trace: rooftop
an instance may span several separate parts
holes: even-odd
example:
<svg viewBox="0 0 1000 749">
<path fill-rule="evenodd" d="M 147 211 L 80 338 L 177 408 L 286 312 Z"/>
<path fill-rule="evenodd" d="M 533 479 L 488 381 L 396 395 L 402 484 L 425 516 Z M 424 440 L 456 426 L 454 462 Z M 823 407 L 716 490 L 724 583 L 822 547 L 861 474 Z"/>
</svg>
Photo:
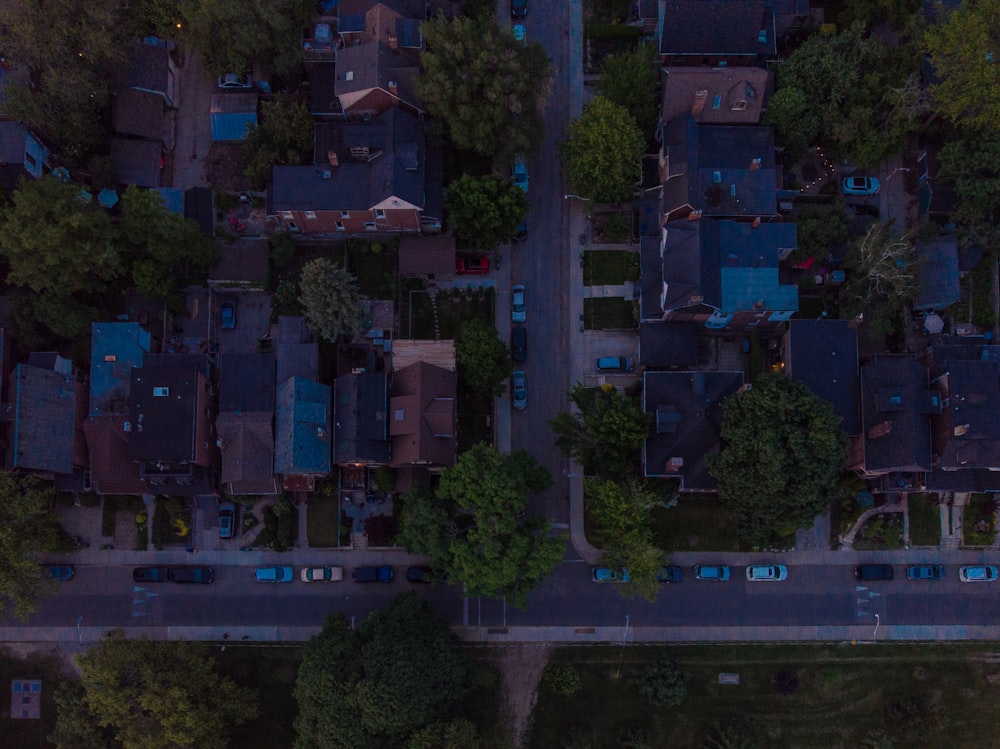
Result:
<svg viewBox="0 0 1000 749">
<path fill-rule="evenodd" d="M 790 320 L 787 336 L 786 374 L 804 384 L 817 396 L 831 403 L 836 415 L 840 417 L 842 430 L 849 435 L 859 434 L 861 430 L 860 409 L 860 378 L 857 331 L 846 320 Z"/>
</svg>

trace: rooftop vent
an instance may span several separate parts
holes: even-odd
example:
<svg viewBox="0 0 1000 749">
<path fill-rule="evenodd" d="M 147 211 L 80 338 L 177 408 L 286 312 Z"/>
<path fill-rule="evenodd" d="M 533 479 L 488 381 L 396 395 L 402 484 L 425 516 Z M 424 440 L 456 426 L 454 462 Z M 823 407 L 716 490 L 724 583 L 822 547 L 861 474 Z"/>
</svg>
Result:
<svg viewBox="0 0 1000 749">
<path fill-rule="evenodd" d="M 169 387 L 153 387 L 153 397 L 169 397 Z"/>
</svg>

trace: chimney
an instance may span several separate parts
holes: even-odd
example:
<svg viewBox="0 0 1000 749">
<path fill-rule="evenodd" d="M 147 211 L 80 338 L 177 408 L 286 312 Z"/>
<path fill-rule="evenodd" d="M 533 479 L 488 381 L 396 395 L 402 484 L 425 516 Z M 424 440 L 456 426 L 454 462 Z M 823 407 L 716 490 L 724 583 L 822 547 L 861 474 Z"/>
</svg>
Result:
<svg viewBox="0 0 1000 749">
<path fill-rule="evenodd" d="M 701 210 L 697 210 L 691 212 L 687 217 L 688 221 L 693 221 L 700 220 L 702 216 L 703 212 Z"/>
<path fill-rule="evenodd" d="M 327 153 L 327 158 L 330 165 L 335 167 L 339 165 L 339 159 L 336 150 L 329 150 Z"/>
<path fill-rule="evenodd" d="M 667 460 L 665 468 L 667 474 L 677 474 L 683 469 L 684 461 L 682 457 L 672 457 Z"/>
<path fill-rule="evenodd" d="M 891 431 L 891 422 L 887 421 L 883 421 L 875 425 L 868 430 L 867 435 L 868 439 L 873 440 L 883 436 L 888 435 Z"/>
<path fill-rule="evenodd" d="M 758 217 L 755 217 L 755 218 L 751 224 L 751 228 L 755 229 L 759 227 L 761 224 L 761 219 L 758 215 Z"/>
<path fill-rule="evenodd" d="M 391 94 L 398 97 L 398 86 L 396 80 L 388 80 L 388 89 Z"/>
<path fill-rule="evenodd" d="M 395 34 L 389 34 L 388 39 L 388 45 L 391 50 L 397 50 L 399 45 L 398 44 L 398 40 Z"/>
<path fill-rule="evenodd" d="M 693 119 L 697 119 L 701 115 L 708 97 L 708 90 L 698 90 L 695 95 L 690 115 Z"/>
</svg>

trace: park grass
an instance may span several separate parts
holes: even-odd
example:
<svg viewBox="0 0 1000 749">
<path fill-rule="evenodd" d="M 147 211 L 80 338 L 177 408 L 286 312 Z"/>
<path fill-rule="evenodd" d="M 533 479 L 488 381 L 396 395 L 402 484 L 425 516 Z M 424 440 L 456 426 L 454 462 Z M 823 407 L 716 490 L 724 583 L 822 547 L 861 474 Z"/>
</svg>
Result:
<svg viewBox="0 0 1000 749">
<path fill-rule="evenodd" d="M 994 543 L 996 532 L 995 516 L 996 508 L 996 502 L 990 494 L 976 493 L 971 496 L 970 501 L 963 509 L 963 546 L 989 546 Z M 976 528 L 979 523 L 989 524 L 988 530 L 980 530 Z"/>
<path fill-rule="evenodd" d="M 620 746 L 623 732 L 632 727 L 646 730 L 654 747 L 698 747 L 714 721 L 747 720 L 757 741 L 751 745 L 780 749 L 855 749 L 869 731 L 885 730 L 895 746 L 911 749 L 992 745 L 992 706 L 1000 695 L 1000 684 L 996 684 L 1000 646 L 983 644 L 881 644 L 877 647 L 841 643 L 784 645 L 760 644 L 564 648 L 554 652 L 552 660 L 575 667 L 582 678 L 583 689 L 569 697 L 551 693 L 543 680 L 534 714 L 529 749 L 560 747 L 565 737 L 579 731 L 595 747 Z M 635 679 L 643 665 L 662 655 L 670 655 L 691 675 L 687 697 L 678 708 L 653 708 L 636 692 Z M 790 695 L 778 694 L 772 684 L 772 676 L 779 671 L 793 672 L 799 679 L 799 688 Z M 888 715 L 892 704 L 934 705 L 916 718 L 901 720 Z M 739 673 L 740 685 L 719 685 L 718 673 Z"/>
<path fill-rule="evenodd" d="M 624 284 L 627 279 L 629 267 L 633 264 L 630 260 L 635 253 L 620 251 L 603 251 L 595 250 L 583 252 L 584 260 L 583 277 L 585 286 L 619 285 Z"/>
<path fill-rule="evenodd" d="M 909 520 L 910 546 L 938 546 L 940 542 L 940 511 L 938 505 L 934 504 L 927 494 L 912 494 L 907 500 L 907 507 Z"/>
<path fill-rule="evenodd" d="M 736 525 L 716 498 L 680 498 L 675 506 L 668 509 L 660 508 L 653 509 L 651 524 L 655 544 L 666 551 L 740 551 Z"/>
<path fill-rule="evenodd" d="M 637 326 L 634 302 L 623 297 L 596 297 L 584 299 L 584 327 L 591 330 L 610 329 L 633 329 Z"/>
<path fill-rule="evenodd" d="M 307 509 L 306 519 L 308 543 L 310 547 L 323 548 L 332 548 L 340 545 L 339 529 L 340 509 L 336 496 L 327 496 L 310 502 Z"/>
</svg>

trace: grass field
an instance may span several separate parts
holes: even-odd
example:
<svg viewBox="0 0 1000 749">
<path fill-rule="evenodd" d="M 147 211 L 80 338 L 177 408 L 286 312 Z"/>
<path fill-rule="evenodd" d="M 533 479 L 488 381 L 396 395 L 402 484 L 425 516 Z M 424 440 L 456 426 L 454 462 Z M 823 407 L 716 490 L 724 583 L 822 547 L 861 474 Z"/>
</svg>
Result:
<svg viewBox="0 0 1000 749">
<path fill-rule="evenodd" d="M 667 551 L 739 551 L 735 525 L 717 499 L 703 498 L 694 499 L 683 498 L 671 509 L 656 508 L 652 514 L 652 526 L 655 545 Z"/>
<path fill-rule="evenodd" d="M 889 743 L 862 744 L 866 737 L 881 735 L 895 747 L 922 748 L 996 746 L 991 707 L 1000 696 L 1000 647 L 985 645 L 854 645 L 844 644 L 611 647 L 576 647 L 557 650 L 553 660 L 574 666 L 582 677 L 583 689 L 569 697 L 553 693 L 541 682 L 529 749 L 566 746 L 566 736 L 574 737 L 573 747 L 619 747 L 628 729 L 644 731 L 651 747 L 699 747 L 714 723 L 745 723 L 744 733 L 754 742 L 729 745 L 778 749 L 854 749 L 859 746 L 888 747 Z M 653 708 L 637 691 L 634 680 L 644 664 L 666 653 L 691 675 L 686 699 L 677 708 Z M 788 672 L 799 685 L 791 694 L 779 694 L 771 680 L 778 672 Z M 719 685 L 719 673 L 739 673 L 740 685 Z"/>
<path fill-rule="evenodd" d="M 635 303 L 622 297 L 596 297 L 584 299 L 584 325 L 586 329 L 632 329 L 637 327 L 635 311 Z"/>
<path fill-rule="evenodd" d="M 633 252 L 596 250 L 584 252 L 584 260 L 583 277 L 585 286 L 614 285 L 622 285 L 634 271 L 637 261 L 638 254 Z"/>
<path fill-rule="evenodd" d="M 327 548 L 341 545 L 338 534 L 339 516 L 339 505 L 336 495 L 315 500 L 309 503 L 307 510 L 307 531 L 309 547 Z"/>
<path fill-rule="evenodd" d="M 910 546 L 939 546 L 941 527 L 939 506 L 933 503 L 928 495 L 922 494 L 909 495 L 907 503 L 910 537 Z"/>
</svg>

